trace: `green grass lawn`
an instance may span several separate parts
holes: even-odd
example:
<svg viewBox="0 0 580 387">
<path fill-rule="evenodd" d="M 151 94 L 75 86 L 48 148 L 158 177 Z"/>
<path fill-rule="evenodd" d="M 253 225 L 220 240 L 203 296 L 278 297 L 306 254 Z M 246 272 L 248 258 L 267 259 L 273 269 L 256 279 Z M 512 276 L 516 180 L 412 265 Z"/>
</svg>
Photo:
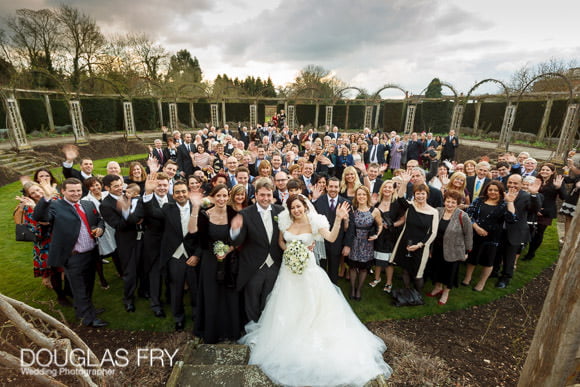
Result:
<svg viewBox="0 0 580 387">
<path fill-rule="evenodd" d="M 559 252 L 556 225 L 547 228 L 543 243 L 534 260 L 525 262 L 519 261 L 515 275 L 507 289 L 495 289 L 495 279 L 490 279 L 485 290 L 480 293 L 472 291 L 470 287 L 462 287 L 452 290 L 447 305 L 439 306 L 436 299 L 425 297 L 425 305 L 414 307 L 396 307 L 392 305 L 391 297 L 382 291 L 384 283 L 384 273 L 382 273 L 383 282 L 374 288 L 364 285 L 361 302 L 351 301 L 352 307 L 363 322 L 413 318 L 460 309 L 489 302 L 516 291 L 530 281 L 557 259 Z M 57 317 L 60 310 L 68 322 L 76 324 L 72 308 L 63 308 L 56 304 L 56 297 L 53 291 L 42 287 L 40 278 L 33 278 L 32 249 L 32 242 L 15 242 L 14 237 L 14 224 L 11 216 L 17 202 L 13 198 L 19 194 L 22 185 L 18 182 L 0 187 L 0 231 L 4 236 L 0 241 L 0 258 L 3 268 L 0 272 L 0 292 L 8 296 L 42 309 Z M 111 287 L 107 290 L 101 289 L 97 278 L 94 293 L 94 302 L 97 307 L 105 307 L 106 311 L 101 317 L 110 322 L 111 329 L 161 331 L 172 331 L 174 326 L 169 306 L 164 307 L 168 317 L 164 319 L 155 318 L 150 310 L 148 300 L 137 298 L 136 305 L 137 311 L 131 314 L 125 313 L 122 301 L 122 281 L 117 275 L 112 263 L 104 266 L 105 275 Z M 110 159 L 94 161 L 96 174 L 104 174 L 106 164 Z M 135 155 L 114 158 L 120 162 L 144 159 L 146 155 Z M 346 280 L 341 280 L 339 285 L 347 296 L 350 286 Z M 395 271 L 394 287 L 401 287 L 400 273 Z M 375 277 L 370 273 L 367 277 L 367 284 Z M 427 283 L 424 291 L 431 291 L 432 285 Z M 474 284 L 479 274 L 478 269 L 474 275 Z M 191 328 L 191 322 L 187 323 L 186 330 Z M 60 175 L 60 167 L 53 171 Z M 459 275 L 461 281 L 464 268 Z M 186 313 L 190 314 L 190 308 L 186 308 Z"/>
</svg>

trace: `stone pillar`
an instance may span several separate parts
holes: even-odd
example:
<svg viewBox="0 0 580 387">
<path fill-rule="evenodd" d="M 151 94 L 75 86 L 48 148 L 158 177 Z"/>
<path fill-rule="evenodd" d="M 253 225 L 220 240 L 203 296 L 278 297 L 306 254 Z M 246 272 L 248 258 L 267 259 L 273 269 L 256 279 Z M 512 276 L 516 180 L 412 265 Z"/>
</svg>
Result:
<svg viewBox="0 0 580 387">
<path fill-rule="evenodd" d="M 319 117 L 319 113 L 320 107 L 319 103 L 316 104 L 315 114 L 314 127 L 317 128 L 318 128 Z"/>
<path fill-rule="evenodd" d="M 55 127 L 54 122 L 52 110 L 50 102 L 50 99 L 48 94 L 43 95 L 43 99 L 48 120 L 50 133 L 55 131 Z"/>
<path fill-rule="evenodd" d="M 159 113 L 159 119 L 160 127 L 162 127 L 164 126 L 163 113 L 162 107 L 162 103 L 161 99 L 158 99 L 157 101 L 157 105 Z"/>
<path fill-rule="evenodd" d="M 224 99 L 222 102 L 222 124 L 225 125 L 227 123 L 226 118 L 226 104 Z"/>
<path fill-rule="evenodd" d="M 546 105 L 541 123 L 537 136 L 537 140 L 539 141 L 543 141 L 544 137 L 545 137 L 548 125 L 552 107 L 553 105 L 553 98 L 549 97 L 548 98 L 546 102 Z"/>
<path fill-rule="evenodd" d="M 379 124 L 380 110 L 380 103 L 378 103 L 376 104 L 375 121 L 374 128 L 372 129 L 377 129 Z M 381 127 L 381 132 L 383 131 Z"/>
<path fill-rule="evenodd" d="M 195 116 L 194 103 L 192 102 L 191 101 L 189 105 L 190 115 L 191 127 L 192 129 L 196 127 L 195 121 Z"/>
<path fill-rule="evenodd" d="M 346 101 L 346 106 L 345 121 L 344 128 L 347 129 L 349 128 L 349 103 L 350 102 Z M 330 128 L 332 128 L 331 126 Z"/>
<path fill-rule="evenodd" d="M 480 100 L 478 100 L 475 104 L 475 114 L 474 118 L 473 127 L 474 134 L 476 134 L 479 129 L 479 122 L 481 110 L 481 107 L 483 102 Z"/>
</svg>

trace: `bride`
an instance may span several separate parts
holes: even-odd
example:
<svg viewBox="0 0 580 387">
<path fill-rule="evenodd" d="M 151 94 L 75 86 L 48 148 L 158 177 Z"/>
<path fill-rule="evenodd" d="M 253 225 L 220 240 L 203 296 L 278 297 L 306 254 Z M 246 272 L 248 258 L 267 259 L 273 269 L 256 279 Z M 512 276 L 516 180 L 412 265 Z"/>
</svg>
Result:
<svg viewBox="0 0 580 387">
<path fill-rule="evenodd" d="M 309 248 L 309 257 L 302 274 L 296 274 L 284 263 L 258 323 L 250 322 L 246 327 L 247 334 L 239 342 L 250 346 L 251 352 L 249 363 L 258 365 L 276 384 L 296 386 L 363 385 L 379 375 L 389 377 L 392 371 L 381 355 L 386 349 L 384 342 L 368 330 L 358 319 L 343 296 L 339 288 L 332 284 L 324 270 L 317 265 L 311 249 L 316 239 L 323 238 L 331 242 L 336 239 L 343 219 L 348 219 L 349 203 L 337 206 L 335 223 L 331 232 L 325 216 L 317 214 L 311 204 L 301 195 L 292 195 L 287 202 L 288 209 L 279 214 L 280 246 L 285 250 L 287 244 L 297 240 Z"/>
</svg>

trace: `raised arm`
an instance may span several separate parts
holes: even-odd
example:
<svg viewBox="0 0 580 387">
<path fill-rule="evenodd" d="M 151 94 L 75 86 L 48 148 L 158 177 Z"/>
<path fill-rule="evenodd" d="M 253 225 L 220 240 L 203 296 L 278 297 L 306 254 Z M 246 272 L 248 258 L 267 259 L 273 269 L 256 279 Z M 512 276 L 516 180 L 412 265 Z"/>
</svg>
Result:
<svg viewBox="0 0 580 387">
<path fill-rule="evenodd" d="M 350 206 L 348 202 L 344 202 L 339 204 L 336 210 L 336 215 L 334 224 L 331 231 L 325 228 L 319 228 L 318 233 L 326 240 L 332 243 L 336 240 L 339 234 L 342 221 L 349 217 Z"/>
</svg>

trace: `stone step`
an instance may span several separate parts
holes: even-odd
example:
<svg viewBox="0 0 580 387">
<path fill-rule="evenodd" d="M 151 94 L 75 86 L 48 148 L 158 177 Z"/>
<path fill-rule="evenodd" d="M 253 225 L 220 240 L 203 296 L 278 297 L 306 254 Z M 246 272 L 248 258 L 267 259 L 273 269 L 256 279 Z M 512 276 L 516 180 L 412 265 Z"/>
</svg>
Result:
<svg viewBox="0 0 580 387">
<path fill-rule="evenodd" d="M 203 344 L 197 345 L 191 341 L 185 349 L 185 356 L 183 360 L 185 364 L 198 365 L 245 365 L 248 363 L 250 354 L 249 347 L 244 345 L 232 344 L 219 344 L 215 345 Z"/>
<path fill-rule="evenodd" d="M 1 163 L 4 167 L 18 169 L 18 168 L 35 166 L 39 166 L 44 164 L 43 162 L 30 158 L 19 158 L 14 161 L 6 162 Z"/>
<path fill-rule="evenodd" d="M 174 368 L 166 386 L 171 387 L 177 386 L 181 387 L 190 386 L 199 387 L 197 386 L 211 387 L 215 386 L 228 387 L 239 387 L 243 386 L 262 387 L 276 386 L 256 365 L 199 365 L 183 364 L 183 362 L 178 362 Z"/>
</svg>

